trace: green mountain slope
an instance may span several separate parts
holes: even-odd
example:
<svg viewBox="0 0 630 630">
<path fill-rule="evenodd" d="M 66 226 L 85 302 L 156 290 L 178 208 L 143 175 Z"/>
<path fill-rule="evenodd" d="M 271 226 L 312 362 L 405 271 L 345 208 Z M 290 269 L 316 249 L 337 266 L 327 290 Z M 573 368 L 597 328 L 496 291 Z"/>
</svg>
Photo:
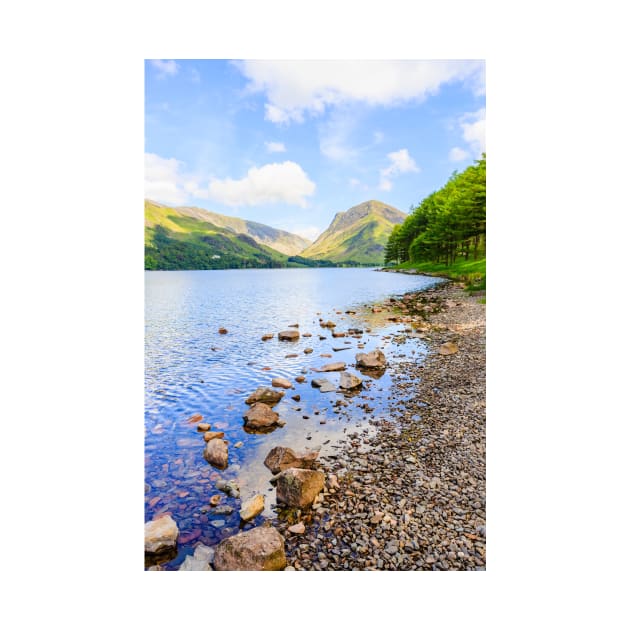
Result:
<svg viewBox="0 0 630 630">
<path fill-rule="evenodd" d="M 404 221 L 407 215 L 399 210 L 376 200 L 370 200 L 353 207 L 346 211 L 337 213 L 329 227 L 321 234 L 315 242 L 304 250 L 300 255 L 308 258 L 319 259 L 326 259 L 338 263 L 349 261 L 365 264 L 382 265 L 384 260 L 384 248 L 395 225 L 400 224 Z"/>
<path fill-rule="evenodd" d="M 261 244 L 246 234 L 237 234 L 230 230 L 189 215 L 178 208 L 170 208 L 145 199 L 145 269 L 173 270 L 178 269 L 215 269 L 299 266 L 289 262 L 287 256 L 271 248 Z"/>
<path fill-rule="evenodd" d="M 235 217 L 231 217 L 195 207 L 174 207 L 179 215 L 190 217 L 217 227 L 224 228 L 236 234 L 244 234 L 251 237 L 257 242 L 288 256 L 297 255 L 312 243 L 310 241 L 294 234 L 259 223 Z M 154 207 L 165 207 L 156 202 L 149 201 Z"/>
</svg>

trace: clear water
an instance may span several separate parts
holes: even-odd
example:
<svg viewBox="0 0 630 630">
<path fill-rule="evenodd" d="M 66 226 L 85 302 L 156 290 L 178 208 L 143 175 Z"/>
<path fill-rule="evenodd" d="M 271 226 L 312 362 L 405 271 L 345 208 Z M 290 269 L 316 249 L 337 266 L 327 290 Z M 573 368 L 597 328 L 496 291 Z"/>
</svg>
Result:
<svg viewBox="0 0 630 630">
<path fill-rule="evenodd" d="M 321 448 L 321 453 L 331 452 L 347 433 L 387 414 L 389 378 L 387 371 L 382 377 L 364 376 L 364 389 L 347 399 L 348 407 L 333 407 L 334 402 L 345 397 L 337 392 L 323 393 L 310 385 L 311 379 L 321 375 L 337 385 L 339 373 L 316 374 L 312 369 L 334 361 L 345 361 L 351 373 L 356 353 L 380 348 L 391 358 L 399 351 L 392 339 L 402 326 L 390 322 L 382 315 L 372 315 L 370 306 L 389 297 L 432 286 L 440 281 L 430 277 L 378 272 L 370 269 L 289 269 L 283 270 L 145 271 L 145 521 L 168 511 L 180 527 L 179 553 L 163 566 L 175 570 L 197 542 L 212 545 L 240 530 L 239 501 L 215 490 L 216 479 L 237 480 L 244 500 L 257 493 L 265 494 L 265 511 L 247 526 L 255 526 L 274 513 L 275 492 L 269 484 L 270 473 L 262 463 L 273 446 Z M 264 435 L 244 432 L 242 414 L 249 408 L 243 400 L 259 386 L 269 386 L 276 375 L 290 379 L 295 385 L 274 408 L 287 425 Z M 219 472 L 203 459 L 204 438 L 187 419 L 198 412 L 213 430 L 223 431 L 229 444 L 229 466 Z M 332 338 L 331 330 L 319 326 L 319 318 L 336 322 L 335 331 L 370 327 L 360 338 Z M 222 494 L 221 504 L 234 507 L 232 515 L 217 515 L 208 510 L 211 495 Z M 301 336 L 297 342 L 280 342 L 276 334 L 297 322 Z M 419 341 L 410 352 L 421 360 L 424 345 Z M 302 373 L 307 378 L 303 385 L 293 379 Z M 273 340 L 260 340 L 264 333 L 274 333 Z M 226 327 L 228 334 L 219 334 L 219 327 Z M 312 354 L 304 354 L 304 348 L 313 348 Z M 299 403 L 290 397 L 300 393 Z M 313 333 L 309 339 L 302 336 L 306 332 Z"/>
</svg>

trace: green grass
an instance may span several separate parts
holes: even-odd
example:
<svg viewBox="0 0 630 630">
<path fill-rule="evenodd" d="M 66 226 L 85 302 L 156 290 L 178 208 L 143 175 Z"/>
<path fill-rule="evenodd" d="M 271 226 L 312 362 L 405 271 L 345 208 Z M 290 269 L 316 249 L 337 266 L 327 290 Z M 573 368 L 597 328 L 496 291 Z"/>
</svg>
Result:
<svg viewBox="0 0 630 630">
<path fill-rule="evenodd" d="M 414 269 L 422 273 L 443 277 L 466 283 L 466 290 L 470 292 L 477 291 L 485 291 L 486 287 L 486 258 L 475 260 L 466 260 L 462 258 L 457 260 L 451 265 L 448 266 L 443 263 L 421 262 L 408 262 L 392 267 L 396 269 Z"/>
</svg>

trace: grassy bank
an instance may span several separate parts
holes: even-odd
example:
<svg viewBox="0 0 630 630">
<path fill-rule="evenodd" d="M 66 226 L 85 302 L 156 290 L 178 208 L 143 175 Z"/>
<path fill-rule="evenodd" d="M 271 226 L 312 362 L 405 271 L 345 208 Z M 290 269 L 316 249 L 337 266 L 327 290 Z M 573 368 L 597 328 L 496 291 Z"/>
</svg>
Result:
<svg viewBox="0 0 630 630">
<path fill-rule="evenodd" d="M 461 282 L 466 282 L 466 291 L 485 291 L 486 287 L 486 258 L 476 260 L 470 260 L 460 259 L 448 266 L 442 263 L 435 263 L 427 262 L 417 263 L 408 262 L 392 267 L 395 269 L 413 269 L 419 272 L 442 277 L 446 277 Z"/>
</svg>

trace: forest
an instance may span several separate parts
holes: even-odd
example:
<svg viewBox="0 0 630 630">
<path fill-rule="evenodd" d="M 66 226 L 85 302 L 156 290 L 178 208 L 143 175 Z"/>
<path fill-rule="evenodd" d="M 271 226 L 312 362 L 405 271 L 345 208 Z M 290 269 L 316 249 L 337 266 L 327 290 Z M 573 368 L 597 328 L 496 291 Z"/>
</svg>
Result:
<svg viewBox="0 0 630 630">
<path fill-rule="evenodd" d="M 422 200 L 418 206 L 414 208 L 402 224 L 395 226 L 389 238 L 385 251 L 385 264 L 420 263 L 428 262 L 450 266 L 457 261 L 477 260 L 485 257 L 486 203 L 486 153 L 480 159 L 460 173 L 454 172 L 445 185 Z"/>
</svg>

